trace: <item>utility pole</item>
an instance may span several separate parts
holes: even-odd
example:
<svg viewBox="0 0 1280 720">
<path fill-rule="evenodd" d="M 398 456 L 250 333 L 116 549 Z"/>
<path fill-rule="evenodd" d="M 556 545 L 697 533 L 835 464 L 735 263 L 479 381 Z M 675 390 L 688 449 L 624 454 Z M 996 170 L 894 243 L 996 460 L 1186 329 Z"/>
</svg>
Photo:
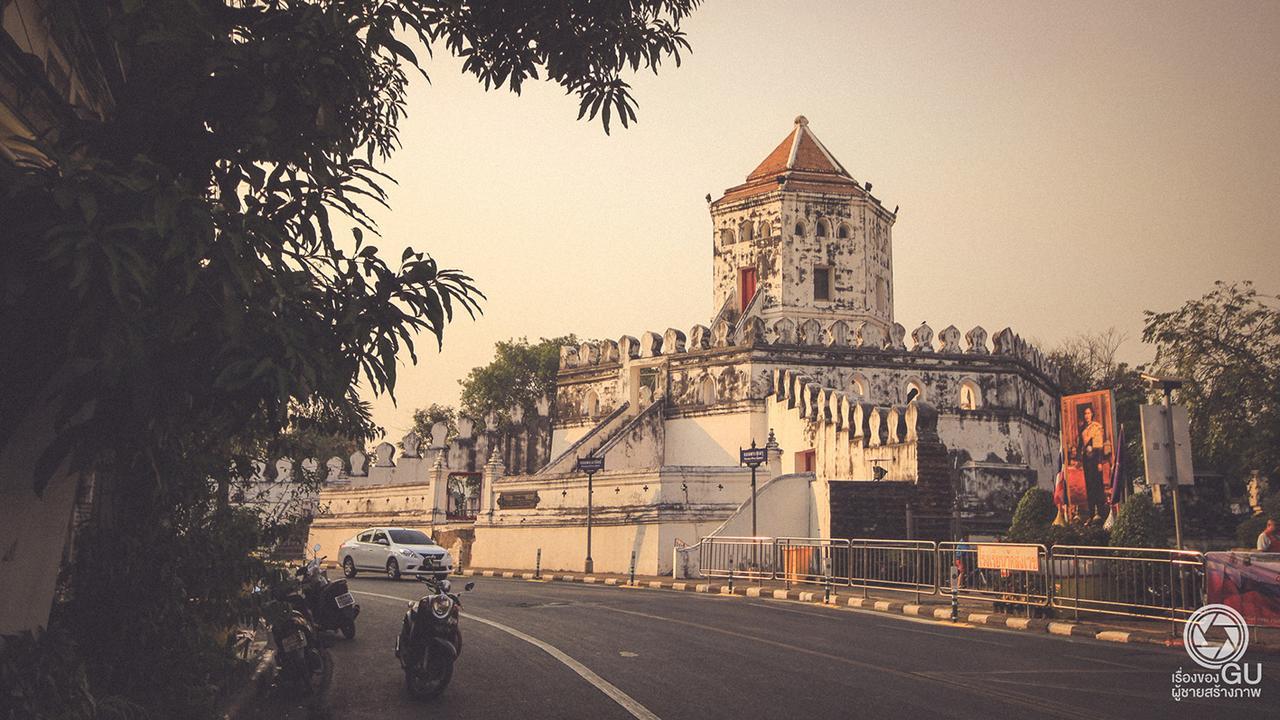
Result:
<svg viewBox="0 0 1280 720">
<path fill-rule="evenodd" d="M 604 468 L 604 458 L 589 456 L 577 458 L 575 470 L 586 473 L 588 478 L 586 553 L 584 568 L 585 573 L 593 573 L 592 544 L 593 502 L 593 475 Z"/>
</svg>

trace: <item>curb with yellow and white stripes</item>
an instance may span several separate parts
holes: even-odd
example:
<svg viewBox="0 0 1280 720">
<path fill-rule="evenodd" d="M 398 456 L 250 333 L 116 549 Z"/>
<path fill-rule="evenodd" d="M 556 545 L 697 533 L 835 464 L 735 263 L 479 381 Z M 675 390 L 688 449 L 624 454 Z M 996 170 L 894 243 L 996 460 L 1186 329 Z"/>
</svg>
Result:
<svg viewBox="0 0 1280 720">
<path fill-rule="evenodd" d="M 739 584 L 735 585 L 702 581 L 660 580 L 639 580 L 632 586 L 626 578 L 585 574 L 543 573 L 486 569 L 464 569 L 459 574 L 466 577 L 500 578 L 547 582 L 561 582 L 724 595 L 813 603 L 830 607 L 844 607 L 946 621 L 951 620 L 951 608 L 937 605 L 861 597 L 842 597 L 833 591 L 829 597 L 824 590 L 781 589 Z M 961 612 L 957 618 L 958 622 L 1067 637 L 1088 638 L 1106 642 L 1154 645 L 1164 647 L 1181 647 L 1181 638 L 1159 633 L 1112 629 L 1100 625 L 1033 618 L 1016 617 L 1001 613 Z M 1280 651 L 1251 643 L 1251 649 L 1267 653 Z"/>
</svg>

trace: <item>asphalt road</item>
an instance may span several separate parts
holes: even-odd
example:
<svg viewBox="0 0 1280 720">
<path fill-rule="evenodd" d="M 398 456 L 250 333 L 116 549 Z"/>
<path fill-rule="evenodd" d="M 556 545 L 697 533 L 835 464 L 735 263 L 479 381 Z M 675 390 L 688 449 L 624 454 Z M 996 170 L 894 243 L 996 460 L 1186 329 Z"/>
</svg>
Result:
<svg viewBox="0 0 1280 720">
<path fill-rule="evenodd" d="M 463 650 L 451 685 L 441 698 L 426 703 L 409 700 L 392 648 L 407 600 L 421 594 L 419 583 L 360 577 L 350 584 L 363 608 L 355 641 L 334 640 L 335 680 L 321 703 L 303 703 L 269 695 L 246 713 L 249 718 L 388 720 L 415 718 L 647 718 L 678 719 L 812 717 L 851 718 L 1077 718 L 1091 720 L 1153 718 L 1280 718 L 1280 661 L 1263 661 L 1262 699 L 1172 699 L 1172 674 L 1196 669 L 1183 650 L 1116 644 L 949 624 L 876 613 L 734 597 L 478 578 L 474 592 L 464 593 Z"/>
</svg>

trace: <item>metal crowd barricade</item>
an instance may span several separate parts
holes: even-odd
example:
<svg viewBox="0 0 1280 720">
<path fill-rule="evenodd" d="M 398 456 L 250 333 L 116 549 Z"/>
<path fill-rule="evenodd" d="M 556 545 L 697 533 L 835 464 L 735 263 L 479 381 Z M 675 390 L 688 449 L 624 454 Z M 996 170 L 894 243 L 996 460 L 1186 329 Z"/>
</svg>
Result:
<svg viewBox="0 0 1280 720">
<path fill-rule="evenodd" d="M 700 572 L 709 577 L 731 577 L 741 579 L 765 580 L 774 578 L 777 565 L 774 537 L 706 537 L 698 543 Z"/>
<path fill-rule="evenodd" d="M 937 543 L 929 541 L 871 539 L 849 539 L 848 544 L 848 585 L 861 588 L 865 598 L 869 588 L 909 592 L 915 592 L 917 599 L 923 594 L 932 595 L 938 591 L 937 565 L 935 558 Z"/>
<path fill-rule="evenodd" d="M 775 540 L 779 576 L 787 582 L 848 585 L 847 577 L 849 540 L 841 539 L 781 537 Z"/>
<path fill-rule="evenodd" d="M 943 594 L 950 594 L 953 577 L 956 584 L 955 595 L 960 598 L 974 599 L 998 603 L 1031 607 L 1050 605 L 1052 589 L 1049 555 L 1044 545 L 1031 544 L 958 542 L 939 542 L 937 554 L 940 589 Z M 1035 549 L 1035 570 L 979 567 L 979 546 L 985 544 L 1008 548 Z"/>
<path fill-rule="evenodd" d="M 1198 551 L 1165 549 L 1058 545 L 1053 548 L 1052 568 L 1054 581 L 1053 607 L 1064 610 L 1083 611 L 1127 616 L 1166 618 L 1176 625 L 1205 603 L 1204 555 Z"/>
</svg>

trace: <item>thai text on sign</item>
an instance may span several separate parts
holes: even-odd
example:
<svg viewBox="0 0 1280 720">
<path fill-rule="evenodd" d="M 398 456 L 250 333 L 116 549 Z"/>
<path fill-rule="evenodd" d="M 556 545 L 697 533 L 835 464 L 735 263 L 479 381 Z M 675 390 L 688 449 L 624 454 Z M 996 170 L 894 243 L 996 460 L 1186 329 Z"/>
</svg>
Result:
<svg viewBox="0 0 1280 720">
<path fill-rule="evenodd" d="M 1038 546 L 1023 546 L 1000 544 L 979 544 L 977 553 L 978 557 L 978 568 L 983 569 L 1030 571 L 1035 572 L 1039 570 Z"/>
</svg>

